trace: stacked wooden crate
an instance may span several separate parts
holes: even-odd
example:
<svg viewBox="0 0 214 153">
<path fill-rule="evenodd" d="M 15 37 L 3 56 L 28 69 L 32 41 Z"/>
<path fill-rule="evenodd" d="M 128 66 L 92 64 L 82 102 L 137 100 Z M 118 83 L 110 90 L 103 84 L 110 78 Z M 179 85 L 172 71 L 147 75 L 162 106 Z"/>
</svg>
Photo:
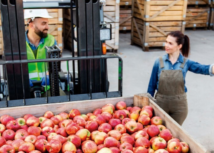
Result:
<svg viewBox="0 0 214 153">
<path fill-rule="evenodd" d="M 192 29 L 201 28 L 208 28 L 209 24 L 210 16 L 210 6 L 209 6 L 211 2 L 209 1 L 211 0 L 188 0 L 187 14 L 186 19 L 186 28 L 194 28 Z"/>
<path fill-rule="evenodd" d="M 132 10 L 131 8 L 132 4 L 131 0 L 121 0 L 120 3 L 120 31 L 130 31 L 131 29 L 131 22 L 132 14 Z"/>
<path fill-rule="evenodd" d="M 214 0 L 211 0 L 211 4 L 210 7 L 211 5 L 210 12 L 210 17 L 209 28 L 213 30 L 214 30 Z"/>
<path fill-rule="evenodd" d="M 184 22 L 186 15 L 187 0 L 160 0 L 162 1 L 152 0 L 148 1 L 144 0 L 133 0 L 132 3 L 132 24 L 131 43 L 134 44 L 141 46 L 144 51 L 148 51 L 150 47 L 164 47 L 167 34 L 172 31 L 180 31 L 184 32 Z"/>
<path fill-rule="evenodd" d="M 119 20 L 120 16 L 119 15 L 120 8 L 120 4 L 119 2 L 121 1 L 115 0 L 106 0 L 106 5 L 104 7 L 104 21 L 107 23 L 112 25 L 112 40 L 110 40 L 106 41 L 106 46 L 108 51 L 110 51 L 117 52 L 117 51 L 119 48 Z"/>
</svg>

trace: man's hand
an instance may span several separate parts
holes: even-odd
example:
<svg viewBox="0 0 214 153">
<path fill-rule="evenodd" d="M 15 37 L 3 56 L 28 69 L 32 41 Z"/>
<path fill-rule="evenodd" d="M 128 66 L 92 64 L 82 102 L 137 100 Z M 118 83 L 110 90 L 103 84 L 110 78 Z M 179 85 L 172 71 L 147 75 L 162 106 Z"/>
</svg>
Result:
<svg viewBox="0 0 214 153">
<path fill-rule="evenodd" d="M 49 75 L 46 75 L 46 78 L 44 76 L 41 81 L 42 81 L 41 85 L 46 85 L 46 81 L 47 79 L 47 85 L 50 85 L 49 80 Z"/>
</svg>

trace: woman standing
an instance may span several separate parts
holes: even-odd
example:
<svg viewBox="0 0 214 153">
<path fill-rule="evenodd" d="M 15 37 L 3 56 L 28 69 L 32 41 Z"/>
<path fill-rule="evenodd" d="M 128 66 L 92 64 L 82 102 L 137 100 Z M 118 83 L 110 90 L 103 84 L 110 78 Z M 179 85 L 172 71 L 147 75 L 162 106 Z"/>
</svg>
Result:
<svg viewBox="0 0 214 153">
<path fill-rule="evenodd" d="M 159 106 L 165 111 L 176 121 L 181 125 L 182 125 L 184 121 L 187 116 L 188 110 L 187 99 L 186 95 L 187 89 L 185 86 L 185 79 L 187 71 L 190 71 L 199 74 L 209 75 L 214 76 L 214 64 L 210 65 L 202 65 L 196 62 L 190 60 L 186 58 L 190 52 L 190 44 L 188 36 L 184 35 L 181 31 L 175 31 L 168 34 L 166 41 L 165 48 L 167 54 L 160 58 L 155 61 L 152 72 L 148 88 L 148 93 L 150 93 L 153 97 L 156 89 L 157 91 L 155 97 Z"/>
</svg>

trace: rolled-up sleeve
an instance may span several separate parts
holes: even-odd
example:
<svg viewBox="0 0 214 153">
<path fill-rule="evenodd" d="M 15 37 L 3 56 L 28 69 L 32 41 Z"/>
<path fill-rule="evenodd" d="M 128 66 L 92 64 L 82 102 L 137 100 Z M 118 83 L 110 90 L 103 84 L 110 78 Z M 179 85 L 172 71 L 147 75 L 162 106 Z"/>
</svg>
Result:
<svg viewBox="0 0 214 153">
<path fill-rule="evenodd" d="M 210 76 L 214 76 L 214 73 L 212 72 L 214 65 L 213 63 L 211 66 L 210 64 L 209 73 L 210 71 Z"/>
<path fill-rule="evenodd" d="M 188 67 L 189 71 L 190 71 L 194 73 L 206 75 L 210 75 L 210 65 L 203 65 L 199 63 L 189 60 L 188 61 L 188 65 L 189 69 Z"/>
<path fill-rule="evenodd" d="M 159 64 L 159 60 L 156 60 L 153 67 L 149 83 L 147 92 L 152 96 L 154 96 L 155 91 L 157 88 L 158 74 Z"/>
</svg>

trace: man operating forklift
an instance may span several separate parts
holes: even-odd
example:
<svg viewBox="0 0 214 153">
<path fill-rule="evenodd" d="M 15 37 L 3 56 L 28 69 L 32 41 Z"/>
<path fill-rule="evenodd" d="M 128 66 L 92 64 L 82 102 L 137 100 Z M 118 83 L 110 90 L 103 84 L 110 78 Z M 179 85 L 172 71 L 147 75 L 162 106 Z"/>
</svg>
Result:
<svg viewBox="0 0 214 153">
<path fill-rule="evenodd" d="M 49 47 L 54 45 L 58 45 L 53 35 L 48 34 L 49 25 L 48 24 L 48 19 L 53 17 L 51 17 L 48 13 L 49 12 L 45 9 L 27 9 L 26 11 L 25 9 L 24 17 L 26 21 L 27 19 L 28 29 L 25 34 L 26 38 L 27 59 L 29 60 L 40 59 L 46 59 L 46 51 L 45 47 L 47 46 Z M 44 90 L 41 95 L 42 97 L 46 96 L 45 92 L 47 91 L 48 92 L 48 96 L 50 96 L 50 90 L 49 92 L 50 87 L 48 71 L 47 64 L 44 62 L 39 62 L 37 63 L 30 63 L 29 62 L 28 67 L 30 83 L 31 88 L 35 82 L 40 83 L 41 81 L 41 86 L 43 86 Z M 64 95 L 64 93 L 60 88 L 60 95 Z"/>
</svg>

